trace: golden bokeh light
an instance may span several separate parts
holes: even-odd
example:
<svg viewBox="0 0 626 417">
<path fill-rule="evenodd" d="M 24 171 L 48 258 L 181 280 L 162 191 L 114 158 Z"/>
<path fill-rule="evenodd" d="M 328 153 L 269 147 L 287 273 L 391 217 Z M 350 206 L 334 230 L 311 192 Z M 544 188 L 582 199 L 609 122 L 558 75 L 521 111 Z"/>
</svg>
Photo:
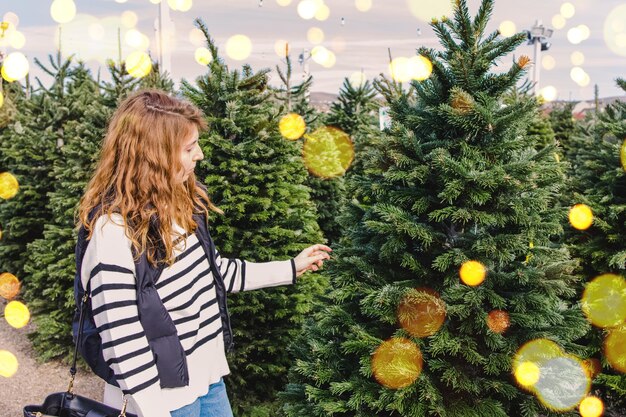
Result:
<svg viewBox="0 0 626 417">
<path fill-rule="evenodd" d="M 526 387 L 531 387 L 536 384 L 539 379 L 540 375 L 540 371 L 538 366 L 535 363 L 528 361 L 519 364 L 514 370 L 514 375 L 517 381 L 521 386 Z"/>
<path fill-rule="evenodd" d="M 17 301 L 10 301 L 6 306 L 4 312 L 5 319 L 8 323 L 11 326 L 18 329 L 23 327 L 27 325 L 30 319 L 30 313 L 26 305 L 21 302 Z"/>
<path fill-rule="evenodd" d="M 620 148 L 620 161 L 623 169 L 626 171 L 626 139 L 624 139 Z"/>
<path fill-rule="evenodd" d="M 348 80 L 352 87 L 357 88 L 363 85 L 367 80 L 367 78 L 364 72 L 360 71 L 356 72 L 353 72 L 350 76 Z"/>
<path fill-rule="evenodd" d="M 17 372 L 18 368 L 18 361 L 16 357 L 11 352 L 4 350 L 0 350 L 0 376 L 7 378 L 11 377 Z"/>
<path fill-rule="evenodd" d="M 372 0 L 355 0 L 355 6 L 358 11 L 362 12 L 366 12 L 370 10 L 372 6 Z"/>
<path fill-rule="evenodd" d="M 161 0 L 149 0 L 151 4 L 152 3 L 153 4 L 157 4 L 161 3 Z"/>
<path fill-rule="evenodd" d="M 2 75 L 5 80 L 9 82 L 21 79 L 25 77 L 29 71 L 29 63 L 27 59 L 23 53 L 19 52 L 10 52 L 4 59 L 2 63 Z"/>
<path fill-rule="evenodd" d="M 19 24 L 19 18 L 17 14 L 13 12 L 9 11 L 4 14 L 1 21 L 8 22 L 14 26 L 12 27 L 17 27 Z"/>
<path fill-rule="evenodd" d="M 17 180 L 11 173 L 7 172 L 2 172 L 4 173 L 0 173 L 0 198 L 5 199 L 9 199 L 15 196 L 19 189 L 19 184 Z"/>
<path fill-rule="evenodd" d="M 124 39 L 127 45 L 131 46 L 133 48 L 140 48 L 142 44 L 142 40 L 143 41 L 141 32 L 135 29 L 130 29 L 126 33 L 125 32 Z"/>
<path fill-rule="evenodd" d="M 2 66 L 0 72 L 1 77 L 8 82 L 12 82 L 17 80 L 15 79 L 10 77 L 7 74 L 4 66 Z"/>
<path fill-rule="evenodd" d="M 618 6 L 611 10 L 604 21 L 603 30 L 604 41 L 612 52 L 618 55 L 626 56 L 626 23 L 626 4 Z"/>
<path fill-rule="evenodd" d="M 535 339 L 524 344 L 518 351 L 514 360 L 514 368 L 520 364 L 520 363 L 529 361 L 534 363 L 538 363 L 550 359 L 556 358 L 562 354 L 561 348 L 553 341 L 546 339 Z"/>
<path fill-rule="evenodd" d="M 573 27 L 568 30 L 567 34 L 567 38 L 569 42 L 575 45 L 581 43 L 584 39 L 584 34 L 580 27 Z"/>
<path fill-rule="evenodd" d="M 410 78 L 414 80 L 422 81 L 430 77 L 432 70 L 432 64 L 429 59 L 421 55 L 417 55 L 409 58 L 408 63 Z"/>
<path fill-rule="evenodd" d="M 289 53 L 288 48 L 288 41 L 287 41 L 283 39 L 278 39 L 274 44 L 274 50 L 277 56 L 281 58 L 285 58 L 288 54 Z"/>
<path fill-rule="evenodd" d="M 593 215 L 592 211 L 590 207 L 584 204 L 576 204 L 570 209 L 569 214 L 569 220 L 571 225 L 575 228 L 579 230 L 586 230 L 592 225 L 593 221 Z"/>
<path fill-rule="evenodd" d="M 121 21 L 123 25 L 127 28 L 132 28 L 136 26 L 138 21 L 138 17 L 136 13 L 132 11 L 128 10 L 122 13 L 121 17 Z"/>
<path fill-rule="evenodd" d="M 15 49 L 19 49 L 23 48 L 26 42 L 26 39 L 23 33 L 16 30 L 11 33 L 9 42 L 11 47 Z"/>
<path fill-rule="evenodd" d="M 414 16 L 424 22 L 430 22 L 434 18 L 439 18 L 442 16 L 450 16 L 452 13 L 452 2 L 444 1 L 430 1 L 426 2 L 418 0 L 407 0 L 410 11 Z"/>
<path fill-rule="evenodd" d="M 566 24 L 566 20 L 562 15 L 558 14 L 554 15 L 551 21 L 552 22 L 552 26 L 556 29 L 560 29 L 564 28 Z"/>
<path fill-rule="evenodd" d="M 484 280 L 486 276 L 487 271 L 484 265 L 479 262 L 474 260 L 470 260 L 463 263 L 460 269 L 459 273 L 461 281 L 467 285 L 472 286 L 477 286 L 481 284 Z"/>
<path fill-rule="evenodd" d="M 201 30 L 197 28 L 192 28 L 189 33 L 188 38 L 191 44 L 197 47 L 203 46 L 205 42 L 206 39 L 204 34 Z"/>
<path fill-rule="evenodd" d="M 130 54 L 126 57 L 125 64 L 127 73 L 135 78 L 140 78 L 144 77 L 150 73 L 152 69 L 152 61 L 150 57 L 146 52 L 140 51 L 135 51 Z"/>
<path fill-rule="evenodd" d="M 588 377 L 593 380 L 602 370 L 602 366 L 600 360 L 596 358 L 590 358 L 583 361 L 583 365 Z"/>
<path fill-rule="evenodd" d="M 4 96 L 2 91 L 0 89 L 0 109 L 3 106 L 4 102 Z"/>
<path fill-rule="evenodd" d="M 528 342 L 519 349 L 513 360 L 513 373 L 520 386 L 536 394 L 543 405 L 552 410 L 563 411 L 574 409 L 588 394 L 592 383 L 587 368 L 582 361 L 575 357 L 567 354 L 554 342 L 547 339 L 537 339 Z"/>
<path fill-rule="evenodd" d="M 292 140 L 296 140 L 302 137 L 305 133 L 306 125 L 304 118 L 298 114 L 294 113 L 289 113 L 281 118 L 279 122 L 279 130 L 282 136 L 287 139 Z"/>
<path fill-rule="evenodd" d="M 416 381 L 422 371 L 423 363 L 422 353 L 417 345 L 411 341 L 405 338 L 393 338 L 382 343 L 376 350 L 373 355 L 371 363 L 373 373 L 376 380 L 382 385 L 388 388 L 397 389 L 409 386 Z"/>
<path fill-rule="evenodd" d="M 593 396 L 588 396 L 582 400 L 579 406 L 579 409 L 581 417 L 601 417 L 604 411 L 604 406 L 602 400 L 597 397 Z"/>
<path fill-rule="evenodd" d="M 540 97 L 545 101 L 554 101 L 558 97 L 558 93 L 557 88 L 551 85 L 548 85 L 539 90 L 539 97 Z"/>
<path fill-rule="evenodd" d="M 329 7 L 325 4 L 321 4 L 317 9 L 314 16 L 318 21 L 324 21 L 328 19 L 330 15 L 330 11 Z"/>
<path fill-rule="evenodd" d="M 389 65 L 389 70 L 392 78 L 398 82 L 406 82 L 412 80 L 422 81 L 428 78 L 432 72 L 432 64 L 429 59 L 421 55 L 417 55 L 410 58 L 402 57 L 398 57 L 392 60 L 392 61 Z"/>
<path fill-rule="evenodd" d="M 316 2 L 312 0 L 301 0 L 297 6 L 297 13 L 302 19 L 309 20 L 315 17 L 316 13 L 318 9 L 318 6 Z"/>
<path fill-rule="evenodd" d="M 603 328 L 614 327 L 622 324 L 626 319 L 626 280 L 619 275 L 607 273 L 597 277 L 587 284 L 582 297 L 582 311 L 593 325 Z"/>
<path fill-rule="evenodd" d="M 575 66 L 580 66 L 584 64 L 585 60 L 584 54 L 582 52 L 578 51 L 574 51 L 570 56 L 571 63 Z"/>
<path fill-rule="evenodd" d="M 7 300 L 10 300 L 14 298 L 19 294 L 20 288 L 20 283 L 17 277 L 7 272 L 0 274 L 0 297 L 1 297 Z"/>
<path fill-rule="evenodd" d="M 54 21 L 61 24 L 67 23 L 71 21 L 76 15 L 76 6 L 73 0 L 54 0 L 50 7 L 50 14 Z"/>
<path fill-rule="evenodd" d="M 542 67 L 547 70 L 551 70 L 555 68 L 556 64 L 556 62 L 555 58 L 550 55 L 543 55 L 541 59 Z"/>
<path fill-rule="evenodd" d="M 582 40 L 587 40 L 590 36 L 590 28 L 586 25 L 582 24 L 578 26 L 577 27 L 582 37 Z"/>
<path fill-rule="evenodd" d="M 336 57 L 334 53 L 325 47 L 321 45 L 316 45 L 318 46 L 313 47 L 311 51 L 311 57 L 313 61 L 327 68 L 333 67 L 336 61 Z"/>
<path fill-rule="evenodd" d="M 118 30 L 121 29 L 120 34 L 123 42 L 127 30 L 124 26 L 120 16 L 108 16 L 100 19 L 93 16 L 79 13 L 72 21 L 63 25 L 62 34 L 62 40 L 59 36 L 59 31 L 55 31 L 55 35 L 54 40 L 56 48 L 62 48 L 62 50 L 71 51 L 76 60 L 80 60 L 84 61 L 95 60 L 103 64 L 112 57 L 117 57 L 119 53 L 118 36 Z M 89 42 L 90 39 L 98 42 Z"/>
<path fill-rule="evenodd" d="M 539 379 L 539 364 L 546 360 L 557 357 L 562 353 L 560 347 L 555 343 L 546 339 L 538 339 L 527 342 L 519 349 L 514 358 L 512 367 L 514 376 L 520 385 L 528 389 L 532 388 Z"/>
<path fill-rule="evenodd" d="M 167 0 L 168 6 L 173 10 L 178 11 L 185 12 L 190 10 L 193 4 L 192 0 Z"/>
<path fill-rule="evenodd" d="M 423 338 L 433 335 L 440 329 L 444 322 L 446 317 L 446 307 L 445 303 L 440 297 L 438 293 L 433 290 L 425 288 L 410 289 L 404 296 L 398 305 L 397 316 L 401 327 L 415 337 Z"/>
<path fill-rule="evenodd" d="M 572 18 L 575 14 L 575 7 L 572 3 L 568 2 L 566 2 L 561 5 L 560 10 L 561 15 L 565 18 L 568 19 Z"/>
<path fill-rule="evenodd" d="M 389 65 L 389 69 L 392 79 L 398 82 L 408 82 L 411 78 L 411 74 L 409 66 L 409 62 L 408 58 L 404 57 L 398 57 L 393 59 Z"/>
<path fill-rule="evenodd" d="M 305 140 L 303 148 L 303 154 L 304 162 L 308 170 L 314 175 L 321 178 L 332 178 L 343 175 L 350 166 L 354 159 L 354 146 L 348 134 L 335 127 L 326 126 L 322 126 L 310 134 L 305 135 Z"/>
<path fill-rule="evenodd" d="M 291 4 L 292 0 L 276 0 L 277 4 L 280 6 L 286 7 L 287 6 L 290 4 Z"/>
<path fill-rule="evenodd" d="M 610 329 L 604 343 L 604 352 L 607 362 L 616 370 L 623 373 L 626 373 L 626 325 L 621 326 L 621 327 Z"/>
<path fill-rule="evenodd" d="M 509 37 L 513 35 L 518 31 L 514 22 L 509 20 L 505 21 L 501 22 L 498 29 L 501 35 L 505 37 Z"/>
<path fill-rule="evenodd" d="M 336 63 L 336 57 L 335 53 L 329 50 L 327 50 L 328 52 L 327 57 L 321 64 L 323 67 L 328 68 L 332 68 Z"/>
<path fill-rule="evenodd" d="M 98 41 L 103 39 L 105 35 L 105 30 L 101 23 L 94 23 L 89 25 L 88 29 L 88 33 L 91 39 L 94 40 Z"/>
<path fill-rule="evenodd" d="M 505 332 L 510 326 L 510 318 L 509 313 L 503 310 L 496 309 L 488 313 L 486 320 L 487 325 L 490 330 L 495 333 L 501 334 Z"/>
<path fill-rule="evenodd" d="M 311 27 L 307 32 L 307 39 L 310 43 L 315 44 L 319 44 L 323 42 L 324 40 L 324 33 L 321 28 L 315 27 Z"/>
<path fill-rule="evenodd" d="M 202 47 L 198 47 L 195 51 L 194 56 L 195 60 L 199 65 L 206 66 L 212 61 L 212 56 L 211 52 L 208 48 Z"/>
<path fill-rule="evenodd" d="M 225 47 L 227 55 L 232 59 L 240 61 L 246 59 L 250 56 L 252 49 L 252 43 L 249 37 L 242 34 L 232 35 L 226 42 L 226 46 Z"/>
</svg>

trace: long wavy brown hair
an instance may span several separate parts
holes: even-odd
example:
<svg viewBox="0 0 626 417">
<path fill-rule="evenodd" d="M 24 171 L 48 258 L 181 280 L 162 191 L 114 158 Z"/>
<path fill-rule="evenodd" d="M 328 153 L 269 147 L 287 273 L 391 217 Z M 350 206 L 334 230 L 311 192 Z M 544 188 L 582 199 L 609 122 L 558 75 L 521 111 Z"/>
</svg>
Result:
<svg viewBox="0 0 626 417">
<path fill-rule="evenodd" d="M 172 265 L 174 261 L 173 251 L 176 239 L 183 236 L 173 230 L 173 220 L 190 234 L 198 227 L 192 217 L 193 213 L 203 213 L 207 217 L 209 210 L 222 213 L 210 200 L 204 187 L 197 182 L 193 171 L 184 182 L 177 178 L 178 173 L 184 170 L 180 160 L 181 149 L 197 128 L 199 132 L 206 129 L 206 122 L 201 111 L 189 102 L 170 96 L 162 91 L 150 89 L 137 91 L 125 99 L 118 107 L 111 119 L 104 139 L 95 171 L 78 206 L 75 217 L 77 228 L 82 225 L 89 232 L 87 240 L 92 237 L 95 223 L 102 214 L 119 213 L 124 221 L 125 233 L 132 243 L 137 261 L 144 252 L 152 266 L 162 262 Z M 92 210 L 95 214 L 90 218 Z"/>
</svg>

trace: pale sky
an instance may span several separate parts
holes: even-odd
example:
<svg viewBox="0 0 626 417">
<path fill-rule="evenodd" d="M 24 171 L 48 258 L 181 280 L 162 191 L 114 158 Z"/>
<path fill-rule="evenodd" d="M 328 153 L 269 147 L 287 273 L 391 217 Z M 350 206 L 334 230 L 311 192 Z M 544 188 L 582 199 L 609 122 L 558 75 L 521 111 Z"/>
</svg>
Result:
<svg viewBox="0 0 626 417">
<path fill-rule="evenodd" d="M 248 62 L 255 70 L 272 68 L 271 84 L 276 85 L 280 82 L 274 70 L 282 59 L 274 52 L 276 40 L 288 40 L 294 67 L 294 82 L 301 79 L 303 68 L 298 62 L 298 55 L 316 46 L 307 39 L 307 31 L 315 26 L 325 34 L 321 45 L 335 54 L 336 62 L 331 68 L 326 68 L 310 59 L 305 60 L 314 79 L 313 91 L 337 93 L 344 78 L 361 70 L 370 81 L 380 73 L 389 74 L 389 47 L 392 57 L 411 57 L 419 46 L 439 48 L 438 41 L 428 23 L 430 16 L 444 14 L 448 2 L 444 0 L 370 0 L 371 6 L 365 13 L 357 9 L 357 2 L 367 5 L 368 0 L 306 0 L 325 3 L 330 12 L 327 20 L 303 19 L 297 11 L 300 0 L 293 0 L 285 7 L 276 2 L 285 0 L 194 0 L 190 11 L 169 11 L 175 30 L 171 59 L 171 73 L 175 81 L 182 79 L 192 80 L 205 71 L 193 58 L 196 47 L 189 36 L 196 16 L 204 20 L 229 66 L 235 69 Z M 594 84 L 598 85 L 601 97 L 624 95 L 615 85 L 614 78 L 626 76 L 626 1 L 612 0 L 497 0 L 488 30 L 496 30 L 504 20 L 512 22 L 517 31 L 530 29 L 538 18 L 547 28 L 554 28 L 555 15 L 567 16 L 563 28 L 554 29 L 549 50 L 542 53 L 543 61 L 540 71 L 540 87 L 553 86 L 556 90 L 558 99 L 593 99 Z M 31 63 L 31 76 L 37 76 L 46 84 L 50 78 L 32 63 L 35 57 L 47 63 L 47 55 L 56 52 L 55 38 L 61 25 L 62 52 L 66 56 L 74 52 L 84 58 L 95 74 L 103 64 L 93 57 L 118 59 L 117 26 L 121 29 L 122 57 L 137 49 L 125 43 L 125 34 L 130 28 L 122 23 L 121 16 L 126 11 L 133 11 L 138 18 L 135 28 L 149 39 L 148 51 L 156 58 L 155 22 L 160 7 L 147 0 L 75 0 L 77 15 L 71 22 L 60 25 L 52 19 L 50 9 L 53 0 L 0 0 L 0 17 L 11 11 L 20 18 L 16 29 L 24 34 L 26 42 L 21 49 Z M 250 55 L 240 62 L 226 56 L 225 44 L 234 34 L 250 37 L 252 48 Z M 588 32 L 588 38 L 573 45 L 568 38 L 568 30 L 577 28 Z M 588 85 L 582 87 L 572 79 L 571 72 L 588 74 Z M 533 47 L 524 44 L 515 51 L 514 56 L 527 55 L 533 59 Z M 480 0 L 469 0 L 471 15 L 476 13 Z M 512 56 L 499 63 L 502 70 L 509 68 Z M 18 50 L 10 45 L 0 47 L 5 54 Z M 424 16 L 414 16 L 413 9 Z M 104 69 L 101 77 L 107 78 Z"/>
</svg>

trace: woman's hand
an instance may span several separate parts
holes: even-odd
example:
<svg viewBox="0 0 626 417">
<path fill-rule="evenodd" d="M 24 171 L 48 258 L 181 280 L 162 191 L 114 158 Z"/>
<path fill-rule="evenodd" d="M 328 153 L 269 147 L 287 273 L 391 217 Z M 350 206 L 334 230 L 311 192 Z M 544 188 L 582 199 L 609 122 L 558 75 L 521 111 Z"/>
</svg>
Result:
<svg viewBox="0 0 626 417">
<path fill-rule="evenodd" d="M 330 258 L 329 252 L 333 250 L 329 247 L 322 244 L 316 244 L 305 249 L 298 255 L 294 259 L 297 277 L 301 276 L 305 272 L 309 270 L 316 271 L 323 266 L 323 261 Z"/>
</svg>

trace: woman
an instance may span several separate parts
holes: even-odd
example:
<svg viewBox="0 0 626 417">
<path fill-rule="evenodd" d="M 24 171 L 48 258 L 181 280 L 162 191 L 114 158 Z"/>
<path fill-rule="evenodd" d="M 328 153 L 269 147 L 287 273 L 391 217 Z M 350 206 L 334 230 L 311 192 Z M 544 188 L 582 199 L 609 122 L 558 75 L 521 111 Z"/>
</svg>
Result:
<svg viewBox="0 0 626 417">
<path fill-rule="evenodd" d="M 84 228 L 87 236 L 81 263 L 77 262 L 80 284 L 90 292 L 90 311 L 102 342 L 100 350 L 111 376 L 105 385 L 104 402 L 120 409 L 123 396 L 129 400 L 128 411 L 144 417 L 223 417 L 232 416 L 222 377 L 230 372 L 224 351 L 232 345 L 232 334 L 225 301 L 225 293 L 289 284 L 308 270 L 316 271 L 329 256 L 330 248 L 320 244 L 310 246 L 292 260 L 257 263 L 220 257 L 205 227 L 209 210 L 223 214 L 210 200 L 204 188 L 195 180 L 194 167 L 204 157 L 198 143 L 199 132 L 206 128 L 202 112 L 191 104 L 155 90 L 144 90 L 133 94 L 122 102 L 111 119 L 103 144 L 98 164 L 79 206 L 77 223 Z M 154 271 L 154 278 L 146 278 L 147 271 Z"/>
</svg>

